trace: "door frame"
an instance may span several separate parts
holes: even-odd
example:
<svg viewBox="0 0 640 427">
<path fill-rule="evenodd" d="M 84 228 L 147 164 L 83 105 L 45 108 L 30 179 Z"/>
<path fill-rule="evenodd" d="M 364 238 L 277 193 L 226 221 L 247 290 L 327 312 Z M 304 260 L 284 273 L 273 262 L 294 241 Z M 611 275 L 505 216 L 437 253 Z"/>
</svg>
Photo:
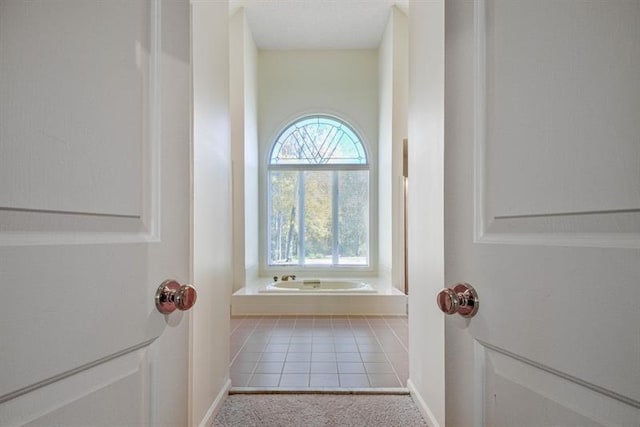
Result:
<svg viewBox="0 0 640 427">
<path fill-rule="evenodd" d="M 229 81 L 229 30 L 228 1 L 212 0 L 190 0 L 190 16 L 191 84 L 190 103 L 191 107 L 190 146 L 191 201 L 190 212 L 190 279 L 198 290 L 198 302 L 191 311 L 189 318 L 188 373 L 188 426 L 210 426 L 230 387 L 229 368 L 230 305 L 232 289 L 231 180 Z"/>
<path fill-rule="evenodd" d="M 434 263 L 437 267 L 426 275 L 421 271 L 409 275 L 412 291 L 409 296 L 410 377 L 408 386 L 424 417 L 436 426 L 444 425 L 444 316 L 437 309 L 431 290 L 426 288 L 425 283 L 437 284 L 441 288 L 444 284 L 444 250 L 443 241 L 444 219 L 443 214 L 444 132 L 444 0 L 429 2 L 410 0 L 409 23 L 409 36 L 410 86 L 409 94 L 413 93 L 417 82 L 432 83 L 432 87 L 421 87 L 420 94 L 410 95 L 409 108 L 409 140 L 413 158 L 425 150 L 417 150 L 416 144 L 426 138 L 435 143 L 430 147 L 436 155 L 429 165 L 431 174 L 439 177 L 437 183 L 420 181 L 414 174 L 421 168 L 408 166 L 413 175 L 409 187 L 410 198 L 408 212 L 409 224 L 437 238 L 431 241 L 430 251 L 436 257 Z M 201 358 L 202 347 L 196 348 L 196 342 L 201 339 L 195 330 L 201 327 L 198 317 L 199 311 L 207 302 L 200 300 L 189 317 L 189 425 L 201 425 L 212 420 L 230 386 L 228 362 L 225 366 L 226 378 L 221 382 L 212 378 L 209 390 L 217 392 L 205 397 L 205 401 L 212 402 L 202 416 L 203 406 L 195 401 L 194 379 L 200 376 L 196 361 Z M 207 228 L 202 224 L 193 224 L 200 195 L 195 188 L 200 180 L 196 151 L 202 148 L 203 141 L 198 139 L 196 124 L 198 101 L 195 97 L 196 91 L 192 89 L 192 127 L 191 144 L 192 168 L 191 244 L 192 276 L 201 294 L 214 285 L 207 280 L 199 283 L 195 265 L 200 250 L 193 240 L 200 227 Z M 206 69 L 207 65 L 199 62 L 206 59 L 196 45 L 204 36 L 195 17 L 210 14 L 210 19 L 216 19 L 216 14 L 207 8 L 213 3 L 228 3 L 209 0 L 191 0 L 192 88 L 198 84 L 195 80 L 201 65 Z M 416 194 L 425 199 L 425 184 L 437 202 L 436 208 L 415 205 Z M 421 55 L 432 55 L 439 60 L 433 69 L 428 63 L 415 64 L 414 58 L 417 50 L 421 50 Z M 436 113 L 437 119 L 431 122 L 418 119 L 415 114 L 424 113 L 425 109 Z M 221 300 L 213 301 L 228 311 L 231 292 Z M 224 43 L 228 47 L 228 36 L 214 35 L 216 44 Z M 423 247 L 409 246 L 409 254 L 423 254 Z M 208 81 L 201 81 L 203 85 L 215 83 L 216 75 L 208 74 Z M 423 376 L 430 372 L 437 374 L 437 379 L 426 381 Z M 229 14 L 225 12 L 222 27 L 227 28 Z M 424 217 L 432 212 L 436 215 L 430 217 L 426 229 Z M 422 32 L 418 36 L 412 28 L 426 30 L 428 37 Z M 420 349 L 425 343 L 431 346 L 429 353 Z M 430 319 L 418 314 L 422 311 L 430 311 Z M 437 77 L 428 79 L 419 73 L 426 72 Z M 228 315 L 226 325 L 216 327 L 228 331 L 229 320 Z M 211 359 L 208 371 L 213 370 L 215 363 Z M 418 27 L 416 14 L 423 19 Z M 207 60 L 215 62 L 215 56 L 209 56 Z M 427 360 L 425 355 L 433 355 L 433 359 Z M 229 348 L 217 346 L 217 350 Z"/>
<path fill-rule="evenodd" d="M 411 291 L 409 295 L 409 347 L 410 377 L 407 385 L 423 416 L 434 426 L 445 426 L 445 334 L 444 317 L 435 304 L 435 295 L 444 284 L 444 96 L 445 0 L 429 1 L 409 0 L 409 150 L 411 154 L 408 160 L 410 175 L 408 186 L 408 223 L 411 228 L 408 239 L 409 278 Z"/>
</svg>

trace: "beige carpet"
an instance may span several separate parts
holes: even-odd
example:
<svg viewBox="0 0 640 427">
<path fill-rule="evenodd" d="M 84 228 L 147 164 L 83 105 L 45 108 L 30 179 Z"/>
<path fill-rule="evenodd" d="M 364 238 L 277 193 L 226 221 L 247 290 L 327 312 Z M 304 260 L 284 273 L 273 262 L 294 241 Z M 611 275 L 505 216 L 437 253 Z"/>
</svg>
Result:
<svg viewBox="0 0 640 427">
<path fill-rule="evenodd" d="M 213 427 L 281 427 L 360 426 L 365 427 L 380 426 L 389 427 L 396 426 L 400 427 L 427 426 L 411 397 L 407 395 L 356 395 L 308 394 L 237 394 L 228 396 L 214 420 Z"/>
</svg>

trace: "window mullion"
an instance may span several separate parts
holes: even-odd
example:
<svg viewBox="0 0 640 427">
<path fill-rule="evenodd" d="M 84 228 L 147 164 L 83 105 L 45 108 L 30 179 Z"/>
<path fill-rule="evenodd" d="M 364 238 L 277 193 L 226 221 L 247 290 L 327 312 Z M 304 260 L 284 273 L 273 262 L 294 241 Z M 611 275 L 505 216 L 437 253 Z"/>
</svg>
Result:
<svg viewBox="0 0 640 427">
<path fill-rule="evenodd" d="M 305 178 L 304 171 L 299 171 L 298 180 L 299 184 L 298 189 L 298 213 L 299 211 L 298 224 L 299 235 L 298 242 L 298 264 L 301 266 L 305 264 L 305 227 L 304 223 L 305 217 Z"/>
<path fill-rule="evenodd" d="M 332 261 L 333 265 L 339 264 L 339 240 L 338 236 L 339 230 L 339 182 L 338 171 L 333 170 L 332 175 L 333 180 L 332 185 Z"/>
</svg>

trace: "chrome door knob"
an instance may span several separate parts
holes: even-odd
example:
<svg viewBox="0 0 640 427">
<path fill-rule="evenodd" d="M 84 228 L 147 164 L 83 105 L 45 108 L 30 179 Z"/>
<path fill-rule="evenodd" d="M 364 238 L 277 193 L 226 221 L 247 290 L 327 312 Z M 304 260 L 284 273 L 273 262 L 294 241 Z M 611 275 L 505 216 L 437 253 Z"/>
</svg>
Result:
<svg viewBox="0 0 640 427">
<path fill-rule="evenodd" d="M 177 309 L 182 311 L 190 309 L 195 304 L 197 297 L 197 292 L 194 287 L 187 285 L 180 285 L 176 280 L 166 280 L 158 287 L 155 297 L 155 301 L 156 307 L 160 313 L 165 314 L 171 313 Z"/>
<path fill-rule="evenodd" d="M 479 299 L 477 293 L 473 287 L 467 283 L 460 283 L 451 288 L 445 288 L 440 291 L 437 296 L 437 303 L 439 307 L 444 313 L 449 315 L 457 313 L 464 317 L 472 317 L 477 313 L 479 306 Z"/>
</svg>

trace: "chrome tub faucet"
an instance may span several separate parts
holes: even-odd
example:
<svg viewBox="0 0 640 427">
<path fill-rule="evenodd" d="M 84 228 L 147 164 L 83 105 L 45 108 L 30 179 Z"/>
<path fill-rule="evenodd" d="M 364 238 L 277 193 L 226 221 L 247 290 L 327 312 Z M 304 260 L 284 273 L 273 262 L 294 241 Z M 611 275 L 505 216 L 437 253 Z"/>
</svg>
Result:
<svg viewBox="0 0 640 427">
<path fill-rule="evenodd" d="M 296 276 L 294 275 L 283 275 L 281 278 L 282 281 L 288 281 L 289 279 L 294 280 L 296 279 Z"/>
</svg>

